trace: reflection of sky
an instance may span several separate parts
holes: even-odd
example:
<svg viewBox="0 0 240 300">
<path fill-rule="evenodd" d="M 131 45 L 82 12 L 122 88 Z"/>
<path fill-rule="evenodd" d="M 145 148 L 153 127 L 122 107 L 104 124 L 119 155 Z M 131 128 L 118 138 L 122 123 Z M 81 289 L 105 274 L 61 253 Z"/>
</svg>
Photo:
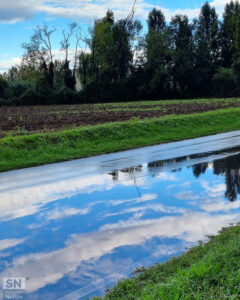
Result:
<svg viewBox="0 0 240 300">
<path fill-rule="evenodd" d="M 148 170 L 147 164 L 143 164 L 142 172 L 128 174 L 120 171 L 118 180 L 112 180 L 112 175 L 106 173 L 102 174 L 74 176 L 64 180 L 41 181 L 23 187 L 19 184 L 8 191 L 4 188 L 0 194 L 0 277 L 28 277 L 27 285 L 28 299 L 57 299 L 62 296 L 66 299 L 78 299 L 100 293 L 118 279 L 131 274 L 136 267 L 146 266 L 167 260 L 170 256 L 180 254 L 185 248 L 205 239 L 207 235 L 215 234 L 223 227 L 238 221 L 240 201 L 230 202 L 224 198 L 225 187 L 225 179 L 223 175 L 215 176 L 211 165 L 198 179 L 194 176 L 191 168 L 182 166 L 181 172 L 163 171 L 159 167 Z"/>
</svg>

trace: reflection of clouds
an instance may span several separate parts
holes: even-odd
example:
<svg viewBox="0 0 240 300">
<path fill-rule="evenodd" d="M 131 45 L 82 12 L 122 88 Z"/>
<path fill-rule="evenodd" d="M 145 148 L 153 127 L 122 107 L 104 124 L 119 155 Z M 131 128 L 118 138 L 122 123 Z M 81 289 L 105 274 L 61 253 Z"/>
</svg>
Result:
<svg viewBox="0 0 240 300">
<path fill-rule="evenodd" d="M 217 197 L 223 195 L 223 193 L 224 193 L 226 189 L 226 185 L 221 183 L 210 186 L 209 182 L 202 180 L 201 181 L 201 185 L 205 190 L 208 194 L 208 196 L 213 197 Z"/>
<path fill-rule="evenodd" d="M 101 190 L 110 189 L 112 185 L 108 175 L 98 175 L 75 179 L 70 179 L 66 181 L 59 181 L 21 188 L 14 189 L 7 192 L 0 193 L 0 219 L 3 221 L 9 220 L 33 214 L 37 212 L 46 204 L 50 202 L 69 197 L 83 193 L 90 193 L 96 190 Z"/>
<path fill-rule="evenodd" d="M 88 208 L 80 209 L 72 208 L 60 207 L 62 208 L 57 208 L 53 210 L 48 212 L 45 217 L 46 217 L 47 220 L 56 220 L 65 218 L 70 217 L 76 215 L 85 215 L 89 213 L 90 211 L 90 209 Z"/>
<path fill-rule="evenodd" d="M 154 251 L 153 254 L 154 257 L 169 256 L 175 254 L 179 252 L 179 245 L 166 245 L 162 244 L 164 245 L 159 245 L 152 251 Z"/>
<path fill-rule="evenodd" d="M 125 181 L 116 182 L 114 183 L 108 174 L 102 174 L 100 175 L 93 175 L 77 178 L 75 177 L 70 179 L 38 184 L 30 185 L 31 180 L 29 178 L 29 184 L 22 188 L 18 186 L 16 188 L 12 187 L 11 190 L 0 192 L 0 220 L 5 221 L 27 216 L 38 212 L 45 204 L 58 200 L 77 195 L 86 193 L 90 194 L 96 191 L 104 191 L 112 189 L 114 185 L 119 184 L 123 186 L 145 185 L 145 178 L 137 178 L 135 184 L 133 179 L 125 179 Z"/>
<path fill-rule="evenodd" d="M 23 243 L 25 239 L 3 239 L 5 240 L 0 240 L 0 251 L 2 251 L 16 246 Z"/>
<path fill-rule="evenodd" d="M 138 245 L 154 237 L 177 238 L 190 242 L 195 242 L 203 238 L 207 235 L 216 234 L 221 228 L 237 221 L 237 215 L 233 214 L 217 216 L 210 216 L 206 214 L 194 213 L 185 216 L 165 217 L 159 219 L 141 220 L 133 220 L 106 225 L 99 231 L 93 233 L 82 235 L 73 235 L 71 239 L 66 242 L 66 248 L 46 253 L 31 254 L 17 258 L 13 261 L 13 266 L 0 274 L 1 277 L 30 277 L 27 287 L 28 291 L 35 291 L 49 284 L 55 283 L 69 273 L 75 271 L 78 266 L 84 261 L 92 259 L 96 259 L 106 254 L 112 253 L 114 249 L 123 246 L 129 246 Z"/>
<path fill-rule="evenodd" d="M 187 187 L 191 185 L 194 181 L 190 182 L 192 181 L 187 181 L 183 182 L 183 183 L 178 186 L 180 187 Z"/>
<path fill-rule="evenodd" d="M 166 188 L 167 190 L 175 188 L 185 187 L 189 187 L 191 184 L 195 182 L 194 180 L 192 181 L 186 181 L 180 184 L 172 184 L 167 186 Z"/>
<path fill-rule="evenodd" d="M 164 181 L 176 181 L 180 180 L 176 177 L 176 175 L 172 173 L 162 172 L 158 174 L 154 177 Z"/>
<path fill-rule="evenodd" d="M 207 204 L 207 203 L 201 206 L 202 209 L 208 212 L 226 211 L 227 211 L 240 208 L 240 200 L 233 202 L 222 202 L 222 199 L 219 200 L 221 201 L 212 203 Z"/>
<path fill-rule="evenodd" d="M 120 212 L 108 214 L 107 216 L 114 216 L 121 215 L 125 214 L 142 212 L 143 213 L 150 210 L 153 211 L 158 212 L 169 213 L 182 214 L 186 212 L 186 210 L 182 208 L 174 207 L 167 207 L 161 204 L 150 204 L 152 205 L 147 205 L 134 207 L 128 208 L 120 211 Z"/>
<path fill-rule="evenodd" d="M 199 199 L 199 196 L 195 195 L 194 194 L 192 191 L 185 191 L 178 193 L 175 195 L 173 196 L 177 199 L 182 200 L 195 200 Z"/>
<path fill-rule="evenodd" d="M 130 258 L 122 259 L 117 259 L 113 261 L 109 257 L 98 260 L 93 259 L 86 262 L 81 263 L 80 267 L 78 267 L 76 271 L 69 273 L 68 278 L 69 278 L 69 282 L 77 286 L 80 286 L 80 288 L 74 291 L 69 294 L 62 297 L 58 300 L 75 300 L 85 298 L 97 290 L 102 292 L 103 295 L 107 287 L 111 286 L 119 280 L 125 277 L 130 273 L 136 268 L 136 264 Z"/>
<path fill-rule="evenodd" d="M 120 205 L 123 204 L 130 203 L 143 202 L 155 200 L 159 197 L 158 196 L 157 194 L 143 194 L 145 195 L 141 195 L 141 198 L 139 197 L 131 199 L 119 200 L 115 200 L 109 201 L 110 204 L 114 206 Z"/>
</svg>

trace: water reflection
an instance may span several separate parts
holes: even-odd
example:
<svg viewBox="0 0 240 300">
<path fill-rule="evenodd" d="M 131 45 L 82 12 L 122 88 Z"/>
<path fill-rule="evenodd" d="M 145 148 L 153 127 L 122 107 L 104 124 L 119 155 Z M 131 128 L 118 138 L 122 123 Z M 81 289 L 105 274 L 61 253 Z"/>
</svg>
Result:
<svg viewBox="0 0 240 300">
<path fill-rule="evenodd" d="M 199 178 L 201 174 L 205 174 L 206 170 L 210 167 L 214 169 L 214 174 L 219 175 L 224 175 L 225 177 L 226 188 L 225 197 L 231 201 L 235 201 L 237 199 L 237 195 L 240 194 L 240 154 L 231 156 L 232 153 L 240 152 L 239 146 L 234 148 L 227 149 L 228 157 L 215 160 L 211 163 L 207 162 L 199 163 L 195 164 L 191 167 L 194 175 L 197 178 Z M 159 173 L 166 166 L 170 167 L 178 163 L 183 162 L 191 162 L 192 160 L 209 157 L 209 155 L 219 155 L 224 154 L 227 150 L 220 150 L 222 151 L 210 152 L 201 154 L 197 154 L 166 160 L 161 160 L 148 163 L 147 166 L 151 172 L 154 168 L 154 176 L 156 176 L 156 169 L 159 169 Z M 144 166 L 140 165 L 139 166 L 117 170 L 116 170 L 109 174 L 113 176 L 112 178 L 117 181 L 119 177 L 119 172 L 127 173 L 131 176 L 136 175 L 137 177 L 142 170 Z M 173 172 L 181 172 L 181 168 L 170 170 Z"/>
<path fill-rule="evenodd" d="M 230 149 L 163 160 L 153 161 L 149 160 L 142 164 L 116 169 L 112 171 L 81 174 L 75 173 L 65 179 L 56 175 L 49 180 L 42 180 L 39 173 L 39 182 L 27 181 L 19 181 L 8 190 L 4 187 L 0 192 L 0 279 L 4 277 L 28 277 L 26 299 L 84 299 L 93 295 L 103 293 L 105 288 L 110 286 L 119 279 L 130 275 L 136 268 L 167 260 L 172 255 L 177 255 L 207 236 L 215 234 L 223 227 L 239 221 L 240 201 L 238 197 L 240 190 L 239 172 L 240 168 L 240 147 Z"/>
</svg>

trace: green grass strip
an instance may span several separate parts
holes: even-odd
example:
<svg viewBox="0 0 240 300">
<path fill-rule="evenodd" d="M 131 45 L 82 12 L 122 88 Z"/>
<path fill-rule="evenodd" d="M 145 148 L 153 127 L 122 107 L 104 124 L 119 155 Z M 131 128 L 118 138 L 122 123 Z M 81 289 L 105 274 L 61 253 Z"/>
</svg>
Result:
<svg viewBox="0 0 240 300">
<path fill-rule="evenodd" d="M 136 299 L 151 300 L 156 299 L 167 300 L 171 299 L 175 300 L 196 299 L 240 299 L 240 225 L 223 229 L 219 235 L 215 237 L 211 237 L 207 244 L 201 244 L 192 248 L 184 254 L 165 263 L 156 265 L 148 269 L 137 276 L 130 278 L 118 283 L 104 298 L 106 300 L 115 299 L 131 300 Z"/>
<path fill-rule="evenodd" d="M 48 133 L 42 133 L 12 137 L 8 137 L 0 139 L 0 171 L 4 171 L 21 168 L 40 165 L 96 155 L 145 146 L 192 138 L 240 129 L 240 108 L 231 108 L 190 115 L 174 116 L 167 116 L 160 118 L 141 120 L 135 119 L 130 121 L 110 123 L 99 125 Z"/>
</svg>

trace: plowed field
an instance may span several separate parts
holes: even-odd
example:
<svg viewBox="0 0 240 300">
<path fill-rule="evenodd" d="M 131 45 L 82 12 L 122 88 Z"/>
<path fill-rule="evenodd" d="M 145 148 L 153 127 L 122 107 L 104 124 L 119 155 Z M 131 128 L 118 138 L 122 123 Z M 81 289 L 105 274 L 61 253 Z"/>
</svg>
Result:
<svg viewBox="0 0 240 300">
<path fill-rule="evenodd" d="M 184 114 L 190 114 L 231 107 L 240 107 L 240 99 L 230 99 L 226 100 L 222 99 L 203 99 L 199 100 L 187 100 L 181 101 L 177 100 L 171 101 L 158 101 L 123 103 L 79 105 L 65 105 L 43 106 L 11 107 L 0 107 L 0 138 L 10 133 L 14 135 L 19 134 L 43 131 L 51 131 L 88 125 L 92 125 L 117 121 L 123 121 L 138 118 L 142 119 L 158 117 L 171 114 L 177 115 Z"/>
</svg>

